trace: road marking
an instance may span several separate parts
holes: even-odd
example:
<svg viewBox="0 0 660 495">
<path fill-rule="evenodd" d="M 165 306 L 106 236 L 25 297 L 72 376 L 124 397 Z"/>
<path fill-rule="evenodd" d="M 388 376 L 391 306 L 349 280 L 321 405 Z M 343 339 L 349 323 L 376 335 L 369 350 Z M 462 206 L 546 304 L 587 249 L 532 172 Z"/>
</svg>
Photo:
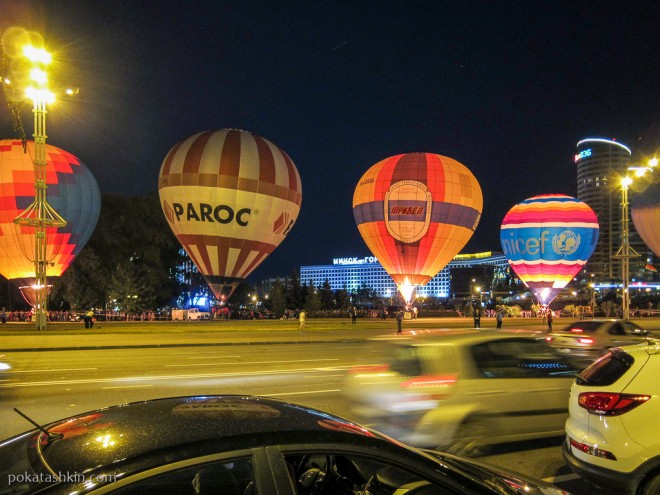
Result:
<svg viewBox="0 0 660 495">
<path fill-rule="evenodd" d="M 25 373 L 46 372 L 50 372 L 73 371 L 80 371 L 99 370 L 95 367 L 90 367 L 88 368 L 76 368 L 54 369 L 44 369 L 22 370 L 12 370 L 12 373 Z"/>
<path fill-rule="evenodd" d="M 328 389 L 324 390 L 307 391 L 297 392 L 280 393 L 268 394 L 258 394 L 262 396 L 272 397 L 276 397 L 294 395 L 313 394 L 333 392 L 340 392 L 342 389 Z"/>
<path fill-rule="evenodd" d="M 36 382 L 4 384 L 0 384 L 0 388 L 11 388 L 39 386 L 66 385 L 100 383 L 110 383 L 117 382 L 121 383 L 145 381 L 178 380 L 205 378 L 221 378 L 225 377 L 234 378 L 242 376 L 251 376 L 306 373 L 322 371 L 326 370 L 331 371 L 335 371 L 342 368 L 304 368 L 285 370 L 247 371 L 242 371 L 211 373 L 185 374 L 175 375 L 162 375 L 146 376 L 126 377 L 66 380 L 59 380 Z"/>
<path fill-rule="evenodd" d="M 339 358 L 324 358 L 318 359 L 289 360 L 267 361 L 246 361 L 235 363 L 222 362 L 214 363 L 206 363 L 202 364 L 198 363 L 195 363 L 194 366 L 203 366 L 226 365 L 241 365 L 264 364 L 277 364 L 288 363 L 307 362 L 330 361 L 339 361 Z M 187 364 L 168 364 L 164 367 L 182 367 L 193 366 L 189 363 Z"/>
<path fill-rule="evenodd" d="M 148 388 L 154 386 L 150 384 L 145 384 L 147 385 L 138 385 L 124 386 L 120 386 L 100 387 L 104 390 L 115 389 L 119 389 L 140 388 Z"/>
</svg>

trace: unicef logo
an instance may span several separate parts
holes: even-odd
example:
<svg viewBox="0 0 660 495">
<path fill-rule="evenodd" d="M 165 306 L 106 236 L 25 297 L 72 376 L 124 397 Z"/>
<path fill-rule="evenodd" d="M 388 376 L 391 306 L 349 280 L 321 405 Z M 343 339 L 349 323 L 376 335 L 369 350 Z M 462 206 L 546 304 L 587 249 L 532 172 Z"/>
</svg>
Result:
<svg viewBox="0 0 660 495">
<path fill-rule="evenodd" d="M 561 255 L 570 255 L 576 252 L 580 244 L 581 239 L 579 234 L 576 234 L 572 231 L 566 230 L 562 232 L 554 235 L 552 239 L 552 244 L 554 252 Z"/>
</svg>

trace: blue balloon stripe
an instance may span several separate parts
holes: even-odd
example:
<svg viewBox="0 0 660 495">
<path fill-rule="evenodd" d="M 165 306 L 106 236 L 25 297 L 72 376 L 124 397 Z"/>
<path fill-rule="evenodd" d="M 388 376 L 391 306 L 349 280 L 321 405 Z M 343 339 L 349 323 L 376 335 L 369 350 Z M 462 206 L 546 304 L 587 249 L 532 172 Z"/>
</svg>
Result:
<svg viewBox="0 0 660 495">
<path fill-rule="evenodd" d="M 473 208 L 456 204 L 441 202 L 433 202 L 430 221 L 434 223 L 441 223 L 460 226 L 473 231 L 480 217 L 480 213 Z M 384 201 L 373 201 L 356 205 L 353 209 L 355 219 L 358 226 L 364 223 L 385 221 L 384 205 Z M 414 215 L 415 219 L 407 215 L 392 215 L 388 220 L 422 220 L 425 215 Z"/>
</svg>

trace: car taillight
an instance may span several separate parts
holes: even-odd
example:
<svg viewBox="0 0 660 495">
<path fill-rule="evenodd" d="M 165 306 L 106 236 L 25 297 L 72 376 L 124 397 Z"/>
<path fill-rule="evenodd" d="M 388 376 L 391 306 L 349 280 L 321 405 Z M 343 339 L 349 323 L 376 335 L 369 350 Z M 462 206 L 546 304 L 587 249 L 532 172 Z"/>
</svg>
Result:
<svg viewBox="0 0 660 495">
<path fill-rule="evenodd" d="M 554 339 L 554 337 L 550 336 L 546 336 L 545 339 L 548 342 L 552 342 Z"/>
<path fill-rule="evenodd" d="M 592 344 L 594 343 L 594 339 L 587 337 L 580 337 L 582 338 L 578 338 L 578 342 L 582 344 Z"/>
<path fill-rule="evenodd" d="M 572 328 L 571 327 L 570 332 L 575 333 L 582 333 L 584 330 L 581 328 Z"/>
<path fill-rule="evenodd" d="M 427 400 L 435 401 L 445 399 L 451 388 L 455 383 L 457 379 L 457 375 L 423 375 L 410 378 L 400 383 L 400 387 L 405 389 L 410 392 L 413 392 L 417 395 L 411 396 L 409 400 Z"/>
<path fill-rule="evenodd" d="M 623 414 L 648 401 L 651 396 L 647 395 L 624 394 L 601 392 L 585 392 L 578 395 L 578 404 L 592 414 L 607 416 L 614 416 Z"/>
</svg>

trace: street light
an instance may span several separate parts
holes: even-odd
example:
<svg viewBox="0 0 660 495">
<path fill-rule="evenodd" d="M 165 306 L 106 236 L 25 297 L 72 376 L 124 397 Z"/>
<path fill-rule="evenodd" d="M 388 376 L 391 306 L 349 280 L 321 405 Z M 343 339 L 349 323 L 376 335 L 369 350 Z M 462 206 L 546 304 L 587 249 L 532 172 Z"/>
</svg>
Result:
<svg viewBox="0 0 660 495">
<path fill-rule="evenodd" d="M 47 266 L 49 262 L 47 251 L 47 230 L 66 226 L 66 221 L 47 203 L 47 189 L 46 170 L 47 166 L 46 145 L 46 124 L 47 104 L 54 102 L 54 95 L 47 87 L 48 78 L 45 68 L 52 60 L 51 56 L 46 50 L 27 45 L 23 50 L 23 54 L 33 65 L 30 74 L 31 84 L 26 90 L 26 94 L 33 102 L 35 155 L 33 160 L 35 177 L 35 200 L 13 221 L 17 225 L 35 229 L 34 259 L 35 269 L 35 281 L 32 287 L 35 297 L 34 309 L 37 331 L 46 329 L 48 288 L 47 283 Z"/>
<path fill-rule="evenodd" d="M 622 242 L 621 246 L 614 256 L 621 259 L 622 293 L 622 317 L 627 320 L 630 316 L 630 296 L 629 292 L 630 266 L 630 258 L 641 256 L 629 245 L 629 206 L 628 193 L 630 185 L 633 183 L 633 178 L 627 175 L 621 179 L 621 219 L 622 231 L 621 236 Z M 648 172 L 652 172 L 657 165 L 657 158 L 652 158 L 649 162 L 648 166 L 635 166 L 629 167 L 629 171 L 634 173 L 635 177 L 640 177 L 644 175 Z"/>
</svg>

